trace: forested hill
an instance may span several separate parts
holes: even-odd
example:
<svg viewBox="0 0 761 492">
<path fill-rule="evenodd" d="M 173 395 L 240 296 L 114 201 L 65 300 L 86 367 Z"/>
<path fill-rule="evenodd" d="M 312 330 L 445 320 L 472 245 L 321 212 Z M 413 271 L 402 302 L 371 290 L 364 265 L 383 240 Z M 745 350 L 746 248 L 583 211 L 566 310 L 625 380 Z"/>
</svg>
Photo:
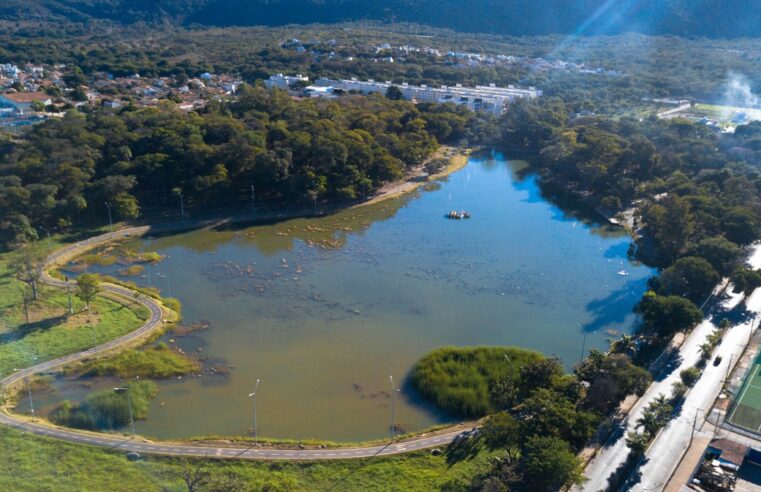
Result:
<svg viewBox="0 0 761 492">
<path fill-rule="evenodd" d="M 532 35 L 558 33 L 609 34 L 632 31 L 648 34 L 668 34 L 713 37 L 755 37 L 761 35 L 761 11 L 755 1 L 681 0 L 546 0 L 541 2 L 534 0 L 5 0 L 0 3 L 0 19 L 14 21 L 63 21 L 86 22 L 92 20 L 112 21 L 125 24 L 137 22 L 194 24 L 223 26 L 238 25 L 280 25 L 297 23 L 328 23 L 357 20 L 412 22 L 463 31 L 519 35 Z"/>
</svg>

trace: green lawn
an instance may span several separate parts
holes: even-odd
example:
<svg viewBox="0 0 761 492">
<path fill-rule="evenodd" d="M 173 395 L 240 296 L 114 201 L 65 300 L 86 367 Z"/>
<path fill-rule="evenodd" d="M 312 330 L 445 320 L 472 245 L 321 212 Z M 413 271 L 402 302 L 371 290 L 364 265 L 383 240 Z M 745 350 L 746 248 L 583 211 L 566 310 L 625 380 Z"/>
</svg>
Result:
<svg viewBox="0 0 761 492">
<path fill-rule="evenodd" d="M 213 478 L 230 474 L 237 478 L 238 487 L 243 490 L 294 491 L 332 490 L 337 491 L 397 491 L 462 490 L 478 472 L 486 469 L 494 453 L 482 450 L 472 455 L 449 464 L 445 455 L 433 456 L 427 451 L 368 461 L 337 461 L 312 463 L 209 461 L 206 468 Z M 171 471 L 181 469 L 183 465 L 176 460 L 147 457 L 137 462 L 129 462 L 123 454 L 24 434 L 5 428 L 0 428 L 0 490 L 27 491 L 178 491 L 187 490 L 178 478 L 171 475 Z"/>
<path fill-rule="evenodd" d="M 148 310 L 135 303 L 131 309 L 115 301 L 101 296 L 92 303 L 90 314 L 83 311 L 83 304 L 73 295 L 75 315 L 69 317 L 67 296 L 64 290 L 43 286 L 39 287 L 39 299 L 29 304 L 30 323 L 26 324 L 21 289 L 26 286 L 10 273 L 8 267 L 14 253 L 0 254 L 0 376 L 6 375 L 16 368 L 21 368 L 84 349 L 92 347 L 95 340 L 100 344 L 138 328 L 148 316 Z M 41 251 L 47 251 L 47 241 L 34 245 Z M 61 244 L 56 238 L 53 242 L 54 248 Z M 90 324 L 95 330 L 95 339 Z"/>
</svg>

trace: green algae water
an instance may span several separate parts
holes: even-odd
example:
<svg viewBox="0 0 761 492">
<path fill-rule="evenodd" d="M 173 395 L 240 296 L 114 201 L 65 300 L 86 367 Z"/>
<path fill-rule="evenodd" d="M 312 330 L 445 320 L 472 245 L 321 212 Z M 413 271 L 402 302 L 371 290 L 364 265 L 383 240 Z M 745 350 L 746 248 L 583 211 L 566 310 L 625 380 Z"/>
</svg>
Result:
<svg viewBox="0 0 761 492">
<path fill-rule="evenodd" d="M 207 321 L 209 328 L 184 336 L 168 333 L 161 340 L 205 359 L 212 369 L 201 376 L 158 382 L 159 391 L 146 420 L 137 422 L 138 433 L 159 438 L 244 434 L 252 427 L 253 405 L 249 395 L 260 378 L 257 399 L 259 436 L 279 438 L 312 438 L 353 441 L 386 437 L 390 426 L 390 374 L 402 387 L 396 402 L 396 423 L 410 432 L 453 420 L 420 401 L 404 379 L 416 361 L 429 350 L 445 345 L 517 345 L 560 357 L 568 368 L 579 360 L 582 348 L 607 348 L 610 338 L 631 330 L 635 321 L 631 308 L 643 293 L 651 270 L 626 259 L 630 240 L 625 232 L 558 207 L 542 197 L 534 176 L 522 174 L 526 164 L 497 154 L 470 157 L 469 165 L 442 181 L 428 184 L 413 194 L 319 218 L 287 220 L 279 224 L 196 231 L 163 237 L 134 240 L 128 246 L 167 256 L 133 281 L 158 288 L 182 301 L 184 324 Z M 112 380 L 74 381 L 60 380 L 49 390 L 37 393 L 38 405 L 48 410 L 65 398 L 77 400 L 92 388 L 113 386 Z M 444 215 L 453 209 L 470 211 L 470 220 L 446 220 Z M 97 270 L 115 274 L 119 265 Z"/>
</svg>

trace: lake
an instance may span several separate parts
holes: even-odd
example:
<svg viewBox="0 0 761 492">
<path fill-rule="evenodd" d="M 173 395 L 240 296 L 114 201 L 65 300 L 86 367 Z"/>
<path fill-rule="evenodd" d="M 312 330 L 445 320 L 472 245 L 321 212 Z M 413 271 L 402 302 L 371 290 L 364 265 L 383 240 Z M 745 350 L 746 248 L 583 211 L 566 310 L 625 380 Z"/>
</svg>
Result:
<svg viewBox="0 0 761 492">
<path fill-rule="evenodd" d="M 525 173 L 526 164 L 498 154 L 471 156 L 468 166 L 442 181 L 431 183 L 409 195 L 319 218 L 296 219 L 268 225 L 199 230 L 170 236 L 133 240 L 129 246 L 166 255 L 165 260 L 149 267 L 150 284 L 182 300 L 185 325 L 206 319 L 211 327 L 182 337 L 169 333 L 161 338 L 170 345 L 207 358 L 218 373 L 159 382 L 159 391 L 146 420 L 137 422 L 138 433 L 161 438 L 244 434 L 252 425 L 252 393 L 256 379 L 261 379 L 257 395 L 259 436 L 354 441 L 387 437 L 390 425 L 390 374 L 402 389 L 396 402 L 396 421 L 410 432 L 453 420 L 420 401 L 404 381 L 413 364 L 429 350 L 445 345 L 517 345 L 560 357 L 567 369 L 578 361 L 583 347 L 606 349 L 610 339 L 631 331 L 636 320 L 631 309 L 643 293 L 652 270 L 627 260 L 630 237 L 621 229 L 559 207 L 542 197 L 535 176 Z M 114 381 L 73 381 L 61 379 L 48 390 L 38 392 L 36 402 L 44 413 L 64 398 L 79 399 L 92 387 L 109 387 Z M 470 211 L 469 220 L 447 220 L 443 216 L 452 209 Z M 123 266 L 90 268 L 113 274 Z M 135 280 L 147 286 L 148 274 Z"/>
</svg>

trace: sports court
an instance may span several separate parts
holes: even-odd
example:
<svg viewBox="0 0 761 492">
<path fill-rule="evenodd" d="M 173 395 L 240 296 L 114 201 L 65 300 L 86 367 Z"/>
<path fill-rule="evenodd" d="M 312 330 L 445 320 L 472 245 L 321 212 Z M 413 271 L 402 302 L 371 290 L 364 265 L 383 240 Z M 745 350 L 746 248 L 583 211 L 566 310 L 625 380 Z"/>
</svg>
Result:
<svg viewBox="0 0 761 492">
<path fill-rule="evenodd" d="M 753 364 L 749 371 L 745 381 L 741 388 L 734 406 L 730 412 L 728 421 L 733 425 L 747 429 L 757 433 L 761 433 L 761 354 L 759 354 Z"/>
</svg>

